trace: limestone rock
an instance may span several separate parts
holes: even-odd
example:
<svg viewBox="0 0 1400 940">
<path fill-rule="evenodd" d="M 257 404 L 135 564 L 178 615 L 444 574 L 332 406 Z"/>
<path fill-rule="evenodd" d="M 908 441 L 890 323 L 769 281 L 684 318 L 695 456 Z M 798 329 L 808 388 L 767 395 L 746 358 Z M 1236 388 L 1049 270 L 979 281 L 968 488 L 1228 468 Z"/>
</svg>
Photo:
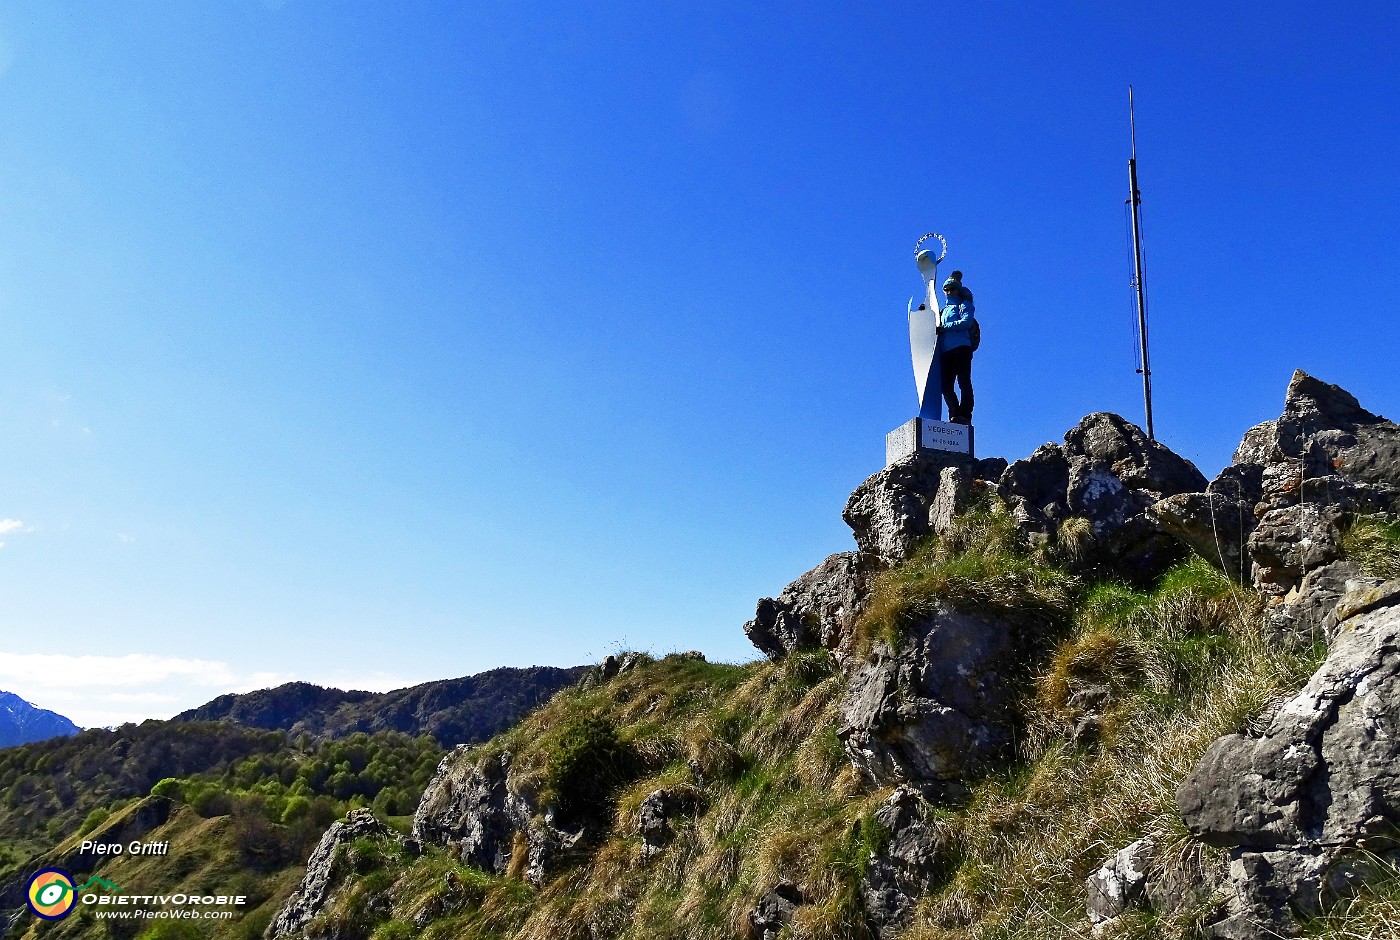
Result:
<svg viewBox="0 0 1400 940">
<path fill-rule="evenodd" d="M 874 565 L 869 558 L 853 551 L 831 555 L 823 563 L 792 582 L 775 598 L 760 598 L 754 619 L 744 625 L 744 631 L 757 648 L 772 660 L 778 660 L 798 648 L 836 647 L 863 610 Z"/>
<path fill-rule="evenodd" d="M 1012 629 L 1004 622 L 983 620 L 938 604 L 907 632 L 897 653 L 878 641 L 871 661 L 860 664 L 849 673 L 838 732 L 855 767 L 879 786 L 902 783 L 929 784 L 953 781 L 984 768 L 1009 746 L 1011 730 L 1004 665 L 1012 647 Z"/>
<path fill-rule="evenodd" d="M 762 896 L 749 916 L 749 921 L 755 940 L 778 940 L 784 928 L 790 924 L 798 907 L 805 903 L 805 899 L 800 890 L 791 882 L 785 880 L 779 882 Z"/>
<path fill-rule="evenodd" d="M 901 785 L 874 814 L 875 821 L 888 835 L 883 852 L 870 857 L 862 885 L 862 897 L 870 925 L 883 940 L 892 940 L 909 926 L 915 905 L 919 898 L 930 890 L 948 863 L 952 849 L 952 838 L 936 824 L 925 819 L 923 802 L 915 790 Z"/>
<path fill-rule="evenodd" d="M 1287 642 L 1305 642 L 1323 632 L 1331 609 L 1351 581 L 1364 582 L 1354 564 L 1341 559 L 1340 526 L 1349 515 L 1400 512 L 1400 426 L 1362 408 L 1353 395 L 1298 371 L 1289 384 L 1283 416 L 1250 430 L 1236 453 L 1234 475 L 1238 480 L 1258 480 L 1258 487 L 1238 486 L 1244 500 L 1254 500 L 1252 510 L 1260 522 L 1246 541 L 1254 585 L 1277 604 L 1267 613 L 1270 631 Z"/>
<path fill-rule="evenodd" d="M 1149 439 L 1141 429 L 1117 415 L 1109 413 L 1096 413 L 1088 416 L 1065 435 L 1065 452 L 1072 456 L 1083 456 L 1095 466 L 1108 470 L 1128 489 L 1143 492 L 1157 499 L 1178 493 L 1204 491 L 1207 481 L 1195 465 L 1176 454 L 1160 442 Z"/>
<path fill-rule="evenodd" d="M 1400 426 L 1361 407 L 1354 396 L 1337 386 L 1325 383 L 1300 371 L 1294 373 L 1286 394 L 1284 412 L 1279 419 L 1251 428 L 1234 455 L 1235 466 L 1256 465 L 1263 468 L 1262 490 L 1254 499 L 1260 505 L 1258 514 L 1306 501 L 1359 511 L 1400 511 Z"/>
<path fill-rule="evenodd" d="M 350 811 L 345 819 L 335 822 L 325 833 L 308 860 L 306 873 L 300 885 L 274 918 L 264 933 L 267 940 L 274 940 L 304 930 L 324 907 L 330 895 L 334 875 L 336 850 L 342 845 L 366 837 L 397 838 L 368 808 Z"/>
<path fill-rule="evenodd" d="M 1266 625 L 1272 635 L 1287 641 L 1310 643 L 1332 638 L 1331 626 L 1336 623 L 1334 611 L 1340 601 L 1350 592 L 1378 583 L 1376 579 L 1365 577 L 1355 563 L 1345 558 L 1313 569 L 1303 576 L 1290 602 L 1271 607 L 1265 611 Z"/>
<path fill-rule="evenodd" d="M 468 747 L 459 747 L 442 759 L 422 798 L 413 820 L 412 839 L 421 845 L 441 845 L 449 848 L 465 863 L 496 874 L 505 874 L 515 861 L 527 880 L 538 887 L 578 848 L 585 835 L 584 831 L 571 832 L 555 827 L 550 807 L 537 807 L 510 777 L 512 755 L 508 751 L 482 760 Z M 522 842 L 526 857 L 517 861 L 514 857 Z"/>
<path fill-rule="evenodd" d="M 1003 498 L 1008 499 L 1019 514 L 1018 520 L 1036 530 L 1047 532 L 1069 515 L 1065 496 L 1069 483 L 1069 464 L 1061 447 L 1051 442 L 1038 448 L 1029 457 L 1011 463 L 1000 478 L 999 487 Z"/>
<path fill-rule="evenodd" d="M 534 887 L 539 888 L 571 858 L 586 834 L 582 830 L 572 833 L 556 828 L 543 819 L 535 818 L 528 825 L 526 836 L 527 848 L 525 878 Z"/>
<path fill-rule="evenodd" d="M 930 508 L 939 491 L 945 469 L 952 467 L 962 468 L 967 476 L 976 479 L 1000 468 L 1002 461 L 973 461 L 962 455 L 921 452 L 894 463 L 865 480 L 851 495 L 843 512 L 843 518 L 852 529 L 859 551 L 887 567 L 907 560 L 919 542 L 934 531 L 930 523 Z"/>
<path fill-rule="evenodd" d="M 1298 586 L 1307 572 L 1337 559 L 1341 553 L 1337 514 L 1329 507 L 1309 503 L 1271 510 L 1265 514 L 1249 539 L 1248 548 L 1255 566 L 1255 586 L 1262 594 L 1281 597 Z"/>
<path fill-rule="evenodd" d="M 1380 583 L 1375 583 L 1373 579 L 1360 579 L 1348 583 L 1346 591 L 1329 616 L 1326 626 L 1331 630 L 1353 617 L 1379 608 L 1400 603 L 1400 579 L 1393 579 Z"/>
<path fill-rule="evenodd" d="M 1313 915 L 1327 902 L 1327 886 L 1334 866 L 1361 855 L 1361 840 L 1385 841 L 1400 820 L 1400 657 L 1400 596 L 1399 592 L 1340 622 L 1337 636 L 1326 661 L 1301 692 L 1282 707 L 1259 738 L 1231 734 L 1214 742 L 1177 792 L 1178 805 L 1188 829 L 1206 843 L 1231 849 L 1229 908 L 1213 934 L 1222 937 L 1264 937 L 1292 929 L 1294 914 Z"/>
<path fill-rule="evenodd" d="M 1105 860 L 1098 870 L 1086 880 L 1087 896 L 1087 911 L 1091 922 L 1098 924 L 1116 918 L 1131 908 L 1139 905 L 1145 900 L 1149 868 L 1156 856 L 1155 846 L 1150 839 L 1139 839 Z"/>
<path fill-rule="evenodd" d="M 509 793 L 506 782 L 510 753 L 477 763 L 468 747 L 459 747 L 444 757 L 424 793 L 414 816 L 411 837 L 422 844 L 435 844 L 454 847 L 463 862 L 490 872 L 503 873 L 509 863 L 515 833 L 526 829 L 531 814 L 523 802 Z"/>
<path fill-rule="evenodd" d="M 579 685 L 584 688 L 595 687 L 633 668 L 645 659 L 645 654 L 634 651 L 627 651 L 617 655 L 609 654 L 597 665 L 590 668 L 579 681 Z M 689 657 L 697 654 L 702 660 L 704 655 L 693 652 L 684 654 Z"/>
<path fill-rule="evenodd" d="M 937 535 L 943 535 L 950 531 L 957 516 L 971 507 L 977 495 L 972 474 L 965 467 L 945 467 L 941 472 L 939 486 L 929 506 L 929 530 Z"/>
<path fill-rule="evenodd" d="M 1184 542 L 1194 551 L 1218 566 L 1233 580 L 1243 580 L 1251 570 L 1246 544 L 1256 525 L 1251 504 L 1208 491 L 1204 493 L 1183 493 L 1168 497 L 1152 505 L 1151 512 L 1162 529 Z"/>
<path fill-rule="evenodd" d="M 1208 483 L 1195 466 L 1117 415 L 1099 412 L 1088 416 L 1066 434 L 1064 445 L 1045 444 L 1026 459 L 1010 464 L 999 483 L 999 492 L 1011 504 L 1013 513 L 1031 544 L 1055 541 L 1062 523 L 1074 516 L 1089 522 L 1093 539 L 1070 565 L 1077 570 L 1121 577 L 1140 583 L 1149 582 L 1182 556 L 1181 543 L 1165 533 L 1149 510 L 1161 499 L 1183 493 L 1201 493 Z"/>
<path fill-rule="evenodd" d="M 1355 397 L 1338 386 L 1325 383 L 1297 369 L 1292 377 L 1286 393 L 1284 414 L 1274 424 L 1273 444 L 1284 456 L 1301 457 L 1306 444 L 1320 432 L 1341 432 L 1331 438 L 1343 447 L 1356 446 L 1363 437 L 1380 446 L 1369 446 L 1370 456 L 1363 458 L 1358 455 L 1352 466 L 1389 464 L 1373 482 L 1394 481 L 1400 474 L 1400 452 L 1394 448 L 1400 442 L 1393 424 L 1363 408 Z M 1349 475 L 1360 476 L 1344 469 Z"/>
<path fill-rule="evenodd" d="M 1284 456 L 1277 446 L 1277 421 L 1269 420 L 1256 425 L 1248 430 L 1233 455 L 1232 462 L 1236 465 L 1266 465 L 1280 461 Z"/>
<path fill-rule="evenodd" d="M 640 804 L 638 812 L 638 830 L 643 839 L 642 858 L 646 860 L 660 854 L 675 835 L 671 820 L 679 814 L 692 811 L 695 807 L 697 793 L 691 788 L 660 788 L 649 794 Z"/>
</svg>

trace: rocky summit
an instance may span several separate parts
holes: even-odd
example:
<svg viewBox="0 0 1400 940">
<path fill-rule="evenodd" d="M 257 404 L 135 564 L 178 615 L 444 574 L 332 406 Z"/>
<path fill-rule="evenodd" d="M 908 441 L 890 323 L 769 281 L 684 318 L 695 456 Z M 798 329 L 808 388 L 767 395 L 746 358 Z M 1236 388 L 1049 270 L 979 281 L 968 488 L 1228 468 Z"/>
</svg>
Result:
<svg viewBox="0 0 1400 940">
<path fill-rule="evenodd" d="M 1093 413 L 1054 442 L 1013 463 L 925 453 L 900 460 L 859 484 L 843 511 L 857 548 L 830 556 L 758 605 L 744 630 L 765 659 L 748 667 L 707 664 L 699 654 L 612 657 L 503 736 L 444 756 L 415 813 L 403 857 L 363 929 L 401 922 L 424 936 L 803 937 L 892 938 L 1130 936 L 1245 938 L 1395 936 L 1400 839 L 1400 429 L 1339 388 L 1298 372 L 1288 386 L 1282 415 L 1247 431 L 1231 465 L 1209 482 L 1195 466 L 1117 415 Z M 337 839 L 400 839 L 361 815 L 337 825 L 318 849 L 304 884 L 270 927 L 268 937 L 344 937 L 362 881 L 327 872 Z M 415 893 L 404 879 L 449 867 L 443 889 Z"/>
<path fill-rule="evenodd" d="M 1193 464 L 1116 414 L 1090 414 L 1056 442 L 1014 461 L 921 453 L 883 468 L 856 487 L 843 509 L 855 542 L 759 601 L 745 631 L 762 657 L 744 665 L 709 663 L 700 653 L 620 653 L 583 672 L 506 731 L 439 752 L 422 738 L 347 736 L 302 755 L 250 754 L 221 776 L 161 780 L 153 795 L 96 824 L 133 838 L 169 838 L 173 856 L 163 876 L 119 861 L 97 865 L 113 882 L 169 891 L 178 871 L 196 871 L 221 832 L 233 833 L 260 906 L 210 936 L 360 940 L 398 938 L 826 938 L 932 940 L 1011 938 L 1394 938 L 1400 929 L 1400 429 L 1340 388 L 1299 372 L 1288 385 L 1281 415 L 1247 430 L 1230 466 L 1208 481 Z M 220 703 L 245 719 L 292 729 L 282 706 L 320 690 L 284 689 L 258 699 Z M 274 868 L 274 847 L 296 844 L 306 867 Z M 9 761 L 18 788 L 41 760 Z M 86 935 L 77 918 L 49 929 L 56 938 Z M 411 801 L 395 767 L 418 773 Z M 335 714 L 369 703 L 323 702 Z"/>
</svg>

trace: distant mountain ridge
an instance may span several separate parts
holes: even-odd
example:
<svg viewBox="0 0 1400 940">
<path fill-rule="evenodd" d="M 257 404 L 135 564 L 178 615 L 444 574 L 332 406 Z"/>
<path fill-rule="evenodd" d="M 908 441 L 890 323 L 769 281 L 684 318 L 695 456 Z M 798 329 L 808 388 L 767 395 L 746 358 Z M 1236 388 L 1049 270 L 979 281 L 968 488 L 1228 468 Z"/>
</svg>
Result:
<svg viewBox="0 0 1400 940">
<path fill-rule="evenodd" d="M 578 681 L 589 667 L 581 666 L 567 668 L 534 666 L 523 668 L 504 667 L 461 678 L 438 680 L 386 693 L 340 690 L 298 681 L 255 692 L 219 696 L 208 703 L 175 716 L 174 721 L 222 720 L 250 727 L 287 731 L 293 735 L 304 733 L 318 739 L 341 738 L 357 732 L 392 730 L 410 734 L 429 734 L 445 746 L 483 741 L 509 727 L 560 689 Z"/>
<path fill-rule="evenodd" d="M 52 711 L 40 708 L 10 692 L 0 691 L 0 747 L 9 747 L 44 740 L 54 737 L 76 735 L 81 729 L 69 719 Z"/>
</svg>

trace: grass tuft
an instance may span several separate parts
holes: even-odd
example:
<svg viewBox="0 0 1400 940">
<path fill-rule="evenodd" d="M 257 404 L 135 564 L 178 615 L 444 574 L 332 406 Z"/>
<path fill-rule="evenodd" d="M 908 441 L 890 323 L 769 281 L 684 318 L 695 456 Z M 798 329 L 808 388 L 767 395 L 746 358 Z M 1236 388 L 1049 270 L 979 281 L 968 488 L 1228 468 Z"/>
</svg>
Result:
<svg viewBox="0 0 1400 940">
<path fill-rule="evenodd" d="M 1000 503 L 981 506 L 959 518 L 947 535 L 924 544 L 906 564 L 881 574 L 875 579 L 870 602 L 855 627 L 854 648 L 858 655 L 868 654 L 878 639 L 896 650 L 905 629 L 919 617 L 928 615 L 940 602 L 973 613 L 999 617 L 1021 625 L 1043 627 L 1062 620 L 1070 613 L 1077 580 L 1036 557 L 1024 544 L 1014 520 Z"/>
<path fill-rule="evenodd" d="M 1367 575 L 1384 579 L 1400 578 L 1400 520 L 1377 514 L 1354 517 L 1343 529 L 1341 542 L 1344 554 L 1355 561 Z"/>
</svg>

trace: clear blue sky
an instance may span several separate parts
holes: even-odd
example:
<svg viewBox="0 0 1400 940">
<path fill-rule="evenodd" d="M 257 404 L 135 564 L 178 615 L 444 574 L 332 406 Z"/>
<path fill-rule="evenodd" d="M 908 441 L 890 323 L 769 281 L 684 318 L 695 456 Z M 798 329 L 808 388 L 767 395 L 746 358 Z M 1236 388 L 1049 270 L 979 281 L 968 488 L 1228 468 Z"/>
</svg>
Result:
<svg viewBox="0 0 1400 940">
<path fill-rule="evenodd" d="M 839 515 L 848 492 L 883 463 L 883 434 L 916 412 L 903 309 L 920 284 L 909 250 L 920 233 L 941 230 L 977 299 L 985 339 L 975 365 L 979 451 L 1018 459 L 1098 409 L 1140 420 L 1125 217 L 1128 83 L 1136 85 L 1159 437 L 1213 476 L 1250 425 L 1277 415 L 1294 367 L 1343 385 L 1375 411 L 1399 413 L 1400 184 L 1396 4 L 1257 3 L 629 4 L 270 2 L 83 3 L 30 0 L 0 7 L 0 612 L 0 685 L 88 724 L 168 714 L 224 691 L 293 678 L 383 687 L 513 665 L 582 663 L 617 648 L 692 649 L 729 661 L 755 656 L 740 630 L 755 602 L 852 540 Z"/>
</svg>

